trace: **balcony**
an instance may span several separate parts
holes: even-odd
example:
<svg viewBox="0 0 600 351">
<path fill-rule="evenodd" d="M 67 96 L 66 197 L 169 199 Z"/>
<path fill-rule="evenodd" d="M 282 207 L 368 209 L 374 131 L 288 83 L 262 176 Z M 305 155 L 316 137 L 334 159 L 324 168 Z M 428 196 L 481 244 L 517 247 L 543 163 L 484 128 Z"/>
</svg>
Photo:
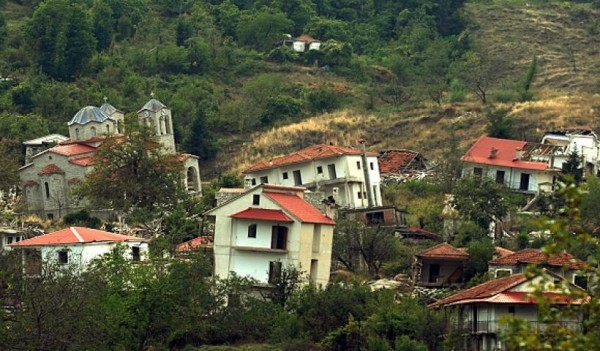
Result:
<svg viewBox="0 0 600 351">
<path fill-rule="evenodd" d="M 496 334 L 507 330 L 508 328 L 507 324 L 496 321 L 480 321 L 476 322 L 470 321 L 465 321 L 460 328 L 461 333 L 474 334 Z M 552 328 L 561 327 L 577 331 L 581 330 L 581 322 L 577 321 L 559 321 L 555 323 L 546 323 L 535 321 L 526 321 L 532 330 L 538 332 L 544 332 Z"/>
<path fill-rule="evenodd" d="M 233 249 L 240 251 L 255 252 L 271 253 L 280 254 L 287 254 L 289 250 L 285 249 L 280 249 L 264 247 L 243 246 L 233 246 Z"/>
</svg>

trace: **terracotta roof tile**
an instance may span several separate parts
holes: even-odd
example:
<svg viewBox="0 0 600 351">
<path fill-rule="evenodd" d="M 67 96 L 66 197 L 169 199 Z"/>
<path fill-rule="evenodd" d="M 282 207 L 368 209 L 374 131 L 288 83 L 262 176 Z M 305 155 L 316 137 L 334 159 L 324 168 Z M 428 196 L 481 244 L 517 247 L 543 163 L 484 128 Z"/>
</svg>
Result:
<svg viewBox="0 0 600 351">
<path fill-rule="evenodd" d="M 548 169 L 548 164 L 544 162 L 520 160 L 516 160 L 516 150 L 525 148 L 527 142 L 523 141 L 495 138 L 484 136 L 479 139 L 462 158 L 463 161 L 481 164 L 514 168 L 536 170 L 544 170 Z M 495 149 L 495 157 L 491 157 L 491 149 Z"/>
<path fill-rule="evenodd" d="M 538 249 L 524 249 L 509 255 L 497 258 L 489 262 L 490 265 L 499 266 L 525 264 L 545 264 L 558 267 L 566 266 L 570 269 L 579 269 L 583 265 L 582 261 L 577 259 L 568 253 L 561 253 L 549 256 L 545 253 Z"/>
<path fill-rule="evenodd" d="M 495 249 L 495 254 L 499 257 L 504 257 L 510 255 L 514 253 L 514 251 L 505 248 L 499 247 L 501 246 L 496 246 Z"/>
<path fill-rule="evenodd" d="M 95 163 L 92 159 L 92 157 L 82 157 L 80 158 L 70 159 L 69 162 L 70 163 L 81 166 L 85 167 L 90 166 L 95 164 Z"/>
<path fill-rule="evenodd" d="M 528 280 L 524 274 L 515 274 L 510 276 L 490 281 L 484 283 L 462 291 L 456 294 L 446 297 L 428 306 L 434 308 L 435 308 L 447 305 L 459 303 L 465 301 L 488 298 L 505 291 Z"/>
<path fill-rule="evenodd" d="M 52 233 L 46 234 L 29 239 L 20 241 L 9 245 L 9 246 L 14 247 L 45 246 L 49 246 L 71 244 L 76 244 L 98 242 L 113 242 L 136 241 L 146 241 L 145 239 L 137 237 L 122 235 L 114 233 L 93 229 L 82 227 L 70 227 Z"/>
<path fill-rule="evenodd" d="M 361 150 L 347 147 L 342 147 L 323 144 L 319 144 L 308 147 L 284 156 L 274 158 L 269 161 L 262 161 L 255 164 L 246 169 L 243 173 L 249 173 L 265 169 L 269 169 L 299 163 L 308 162 L 314 160 L 323 159 L 345 155 L 360 155 L 362 154 Z M 374 153 L 368 153 L 369 156 L 378 156 Z"/>
<path fill-rule="evenodd" d="M 49 152 L 65 156 L 74 156 L 94 152 L 97 148 L 86 144 L 75 143 L 71 144 L 61 144 L 54 147 L 48 150 Z"/>
<path fill-rule="evenodd" d="M 378 160 L 379 164 L 380 174 L 395 173 L 402 173 L 407 165 L 414 159 L 418 156 L 418 153 L 413 151 L 407 150 L 387 150 L 381 154 Z"/>
<path fill-rule="evenodd" d="M 48 164 L 39 171 L 41 172 L 38 172 L 38 175 L 44 175 L 59 174 L 64 175 L 65 173 L 63 170 L 56 165 L 54 164 Z"/>
<path fill-rule="evenodd" d="M 231 215 L 232 218 L 243 219 L 249 219 L 265 221 L 286 222 L 290 223 L 294 221 L 281 210 L 268 209 L 254 208 L 250 208 Z"/>
<path fill-rule="evenodd" d="M 466 252 L 447 243 L 442 243 L 429 248 L 428 248 L 417 253 L 414 255 L 418 257 L 429 258 L 454 258 L 466 260 L 470 256 Z"/>
<path fill-rule="evenodd" d="M 72 178 L 68 180 L 68 183 L 72 185 L 80 183 L 82 181 L 78 178 Z"/>
<path fill-rule="evenodd" d="M 201 236 L 190 240 L 176 245 L 175 250 L 177 252 L 184 252 L 196 250 L 200 248 L 212 248 L 214 244 L 213 238 L 209 236 Z"/>
<path fill-rule="evenodd" d="M 269 192 L 264 189 L 263 194 L 275 202 L 292 215 L 302 222 L 318 224 L 335 225 L 335 222 L 309 203 L 297 195 L 274 192 Z"/>
<path fill-rule="evenodd" d="M 27 180 L 22 184 L 26 187 L 31 186 L 37 186 L 38 184 L 38 183 L 32 180 Z"/>
<path fill-rule="evenodd" d="M 316 39 L 315 39 L 308 35 L 304 34 L 303 34 L 293 40 L 298 41 L 300 41 L 310 43 L 317 42 L 321 41 Z"/>
</svg>

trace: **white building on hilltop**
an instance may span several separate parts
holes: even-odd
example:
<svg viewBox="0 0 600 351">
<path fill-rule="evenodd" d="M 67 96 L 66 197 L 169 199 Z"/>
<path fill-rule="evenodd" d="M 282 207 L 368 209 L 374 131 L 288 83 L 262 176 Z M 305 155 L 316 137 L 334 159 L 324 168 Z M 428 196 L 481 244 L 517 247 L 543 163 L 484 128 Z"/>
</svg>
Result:
<svg viewBox="0 0 600 351">
<path fill-rule="evenodd" d="M 305 148 L 287 155 L 260 162 L 251 166 L 244 171 L 247 180 L 251 185 L 264 184 L 272 184 L 290 186 L 301 186 L 313 191 L 323 192 L 329 201 L 346 208 L 363 208 L 381 206 L 382 202 L 380 183 L 380 178 L 377 153 L 364 152 L 359 149 L 321 144 Z"/>
<path fill-rule="evenodd" d="M 228 278 L 232 271 L 238 275 L 251 277 L 261 284 L 271 284 L 275 282 L 285 267 L 291 265 L 307 273 L 311 283 L 318 285 L 326 285 L 329 279 L 331 260 L 334 221 L 304 200 L 305 188 L 278 186 L 263 184 L 246 191 L 204 214 L 215 220 L 214 245 L 215 275 L 221 278 Z"/>
</svg>

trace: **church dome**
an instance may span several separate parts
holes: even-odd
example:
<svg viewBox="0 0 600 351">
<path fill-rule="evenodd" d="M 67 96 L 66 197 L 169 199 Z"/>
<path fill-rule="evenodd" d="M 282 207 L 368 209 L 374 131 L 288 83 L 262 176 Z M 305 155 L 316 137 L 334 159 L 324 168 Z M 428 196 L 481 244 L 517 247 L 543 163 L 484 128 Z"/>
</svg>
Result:
<svg viewBox="0 0 600 351">
<path fill-rule="evenodd" d="M 70 122 L 67 124 L 70 125 L 77 124 L 84 125 L 90 122 L 98 122 L 100 123 L 112 118 L 108 114 L 99 108 L 94 106 L 86 106 L 77 112 Z"/>
<path fill-rule="evenodd" d="M 154 98 L 151 98 L 138 112 L 138 113 L 146 110 L 157 112 L 166 107 L 166 105 L 165 105 L 158 100 Z"/>
</svg>

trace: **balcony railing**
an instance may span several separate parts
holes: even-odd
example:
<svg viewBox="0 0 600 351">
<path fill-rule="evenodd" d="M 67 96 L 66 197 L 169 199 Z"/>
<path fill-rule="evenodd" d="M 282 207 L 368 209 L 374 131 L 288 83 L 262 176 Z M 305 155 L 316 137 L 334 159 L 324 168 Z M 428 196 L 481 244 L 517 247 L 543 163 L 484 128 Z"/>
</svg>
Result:
<svg viewBox="0 0 600 351">
<path fill-rule="evenodd" d="M 502 332 L 508 329 L 507 323 L 501 323 L 497 321 L 466 321 L 462 326 L 461 330 L 463 333 L 480 334 L 493 334 Z M 581 322 L 577 321 L 560 321 L 552 323 L 546 323 L 535 321 L 526 321 L 533 330 L 537 332 L 544 332 L 558 326 L 574 330 L 581 330 Z"/>
</svg>

